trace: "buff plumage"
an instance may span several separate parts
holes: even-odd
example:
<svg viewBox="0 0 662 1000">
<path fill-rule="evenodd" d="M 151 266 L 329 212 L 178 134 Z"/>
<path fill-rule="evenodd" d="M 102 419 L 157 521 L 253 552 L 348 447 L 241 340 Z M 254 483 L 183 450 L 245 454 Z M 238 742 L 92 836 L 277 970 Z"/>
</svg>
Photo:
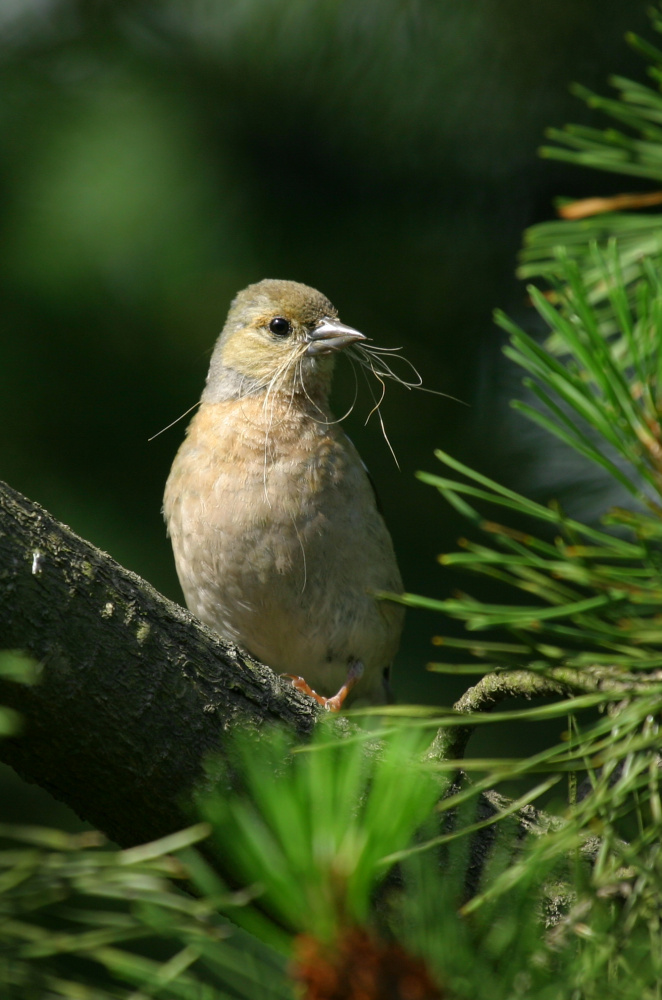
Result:
<svg viewBox="0 0 662 1000">
<path fill-rule="evenodd" d="M 404 608 L 395 603 L 376 599 L 375 591 L 401 592 L 402 586 L 390 536 L 376 505 L 374 491 L 357 451 L 330 412 L 328 397 L 337 352 L 366 338 L 340 322 L 332 304 L 318 292 L 294 281 L 266 280 L 248 287 L 235 298 L 214 350 L 201 403 L 175 459 L 165 489 L 164 510 L 181 585 L 190 610 L 219 633 L 277 671 L 302 676 L 330 708 L 338 708 L 347 697 L 383 701 L 383 678 L 398 648 Z"/>
</svg>

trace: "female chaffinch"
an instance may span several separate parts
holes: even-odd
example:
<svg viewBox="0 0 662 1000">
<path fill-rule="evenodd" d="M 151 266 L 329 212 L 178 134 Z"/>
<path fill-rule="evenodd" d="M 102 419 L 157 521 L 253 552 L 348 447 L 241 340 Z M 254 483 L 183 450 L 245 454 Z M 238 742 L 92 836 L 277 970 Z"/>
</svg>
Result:
<svg viewBox="0 0 662 1000">
<path fill-rule="evenodd" d="M 336 309 L 322 294 L 302 284 L 283 280 L 262 280 L 237 294 L 214 350 L 201 403 L 175 459 L 165 488 L 164 511 L 180 581 L 189 609 L 219 633 L 277 671 L 293 675 L 295 683 L 329 708 L 337 711 L 348 696 L 384 701 L 384 682 L 400 641 L 404 609 L 399 604 L 375 598 L 375 591 L 402 592 L 402 585 L 389 533 L 378 510 L 374 491 L 360 456 L 331 413 L 328 398 L 336 352 L 367 338 L 338 320 Z"/>
</svg>

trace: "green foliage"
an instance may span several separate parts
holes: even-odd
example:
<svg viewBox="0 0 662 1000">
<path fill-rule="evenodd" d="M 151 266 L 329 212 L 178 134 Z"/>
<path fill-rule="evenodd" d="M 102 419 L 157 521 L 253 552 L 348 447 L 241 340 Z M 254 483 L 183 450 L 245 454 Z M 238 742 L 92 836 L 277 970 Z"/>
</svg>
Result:
<svg viewBox="0 0 662 1000">
<path fill-rule="evenodd" d="M 215 793 L 201 799 L 201 815 L 211 823 L 228 866 L 242 884 L 253 880 L 264 887 L 259 906 L 290 933 L 306 931 L 322 941 L 334 939 L 341 925 L 363 925 L 369 917 L 372 893 L 385 872 L 384 859 L 409 845 L 415 832 L 426 821 L 440 792 L 440 783 L 415 755 L 422 753 L 425 735 L 414 728 L 398 727 L 380 731 L 380 745 L 372 734 L 354 742 L 340 741 L 332 729 L 321 724 L 311 747 L 299 748 L 284 733 L 274 732 L 268 740 L 239 742 L 242 775 L 247 793 L 240 797 Z"/>
<path fill-rule="evenodd" d="M 460 763 L 412 758 L 448 713 L 387 712 L 380 727 L 358 738 L 339 738 L 324 726 L 309 748 L 297 748 L 279 732 L 263 735 L 258 747 L 246 740 L 238 741 L 243 791 L 229 793 L 226 782 L 203 798 L 202 810 L 211 821 L 223 866 L 242 882 L 254 882 L 257 905 L 236 911 L 237 918 L 262 938 L 292 951 L 292 935 L 303 932 L 332 944 L 348 926 L 367 926 L 386 939 L 392 934 L 415 955 L 421 956 L 451 996 L 498 998 L 537 996 L 559 1000 L 573 994 L 591 999 L 606 995 L 653 997 L 662 969 L 662 951 L 654 902 L 662 890 L 662 872 L 650 817 L 661 817 L 658 777 L 650 762 L 659 742 L 659 731 L 643 714 L 652 707 L 638 702 L 621 711 L 617 724 L 608 717 L 583 729 L 576 722 L 563 744 L 529 761 L 482 762 L 485 779 L 451 788 L 434 780 Z M 511 805 L 505 802 L 488 821 L 480 820 L 482 792 L 505 778 L 538 768 L 561 772 L 578 768 L 590 775 L 591 791 L 564 820 L 545 821 L 521 847 Z M 471 835 L 487 823 L 498 824 L 496 841 L 476 891 L 470 889 Z M 618 834 L 618 824 L 631 814 L 640 828 L 628 844 Z M 429 819 L 431 799 L 447 788 Z M 557 924 L 545 932 L 545 913 Z"/>
<path fill-rule="evenodd" d="M 558 248 L 563 247 L 564 255 L 577 261 L 587 298 L 605 306 L 601 319 L 609 331 L 619 324 L 620 316 L 612 297 L 614 281 L 605 282 L 602 262 L 591 248 L 595 243 L 604 253 L 612 239 L 620 289 L 618 295 L 620 304 L 635 297 L 634 286 L 644 272 L 658 271 L 662 262 L 662 230 L 659 214 L 645 215 L 638 212 L 609 211 L 609 200 L 593 217 L 541 223 L 526 231 L 518 275 L 522 278 L 541 277 L 553 279 L 563 272 L 563 263 L 559 261 Z M 613 119 L 623 127 L 602 129 L 574 125 L 548 130 L 547 135 L 557 144 L 542 148 L 542 156 L 598 170 L 654 181 L 658 186 L 662 178 L 662 49 L 633 34 L 628 34 L 628 40 L 634 49 L 648 61 L 648 74 L 656 88 L 615 75 L 610 81 L 618 93 L 618 98 L 604 98 L 581 86 L 573 87 L 574 93 L 590 107 Z M 662 7 L 657 3 L 650 12 L 653 29 L 662 34 Z M 559 202 L 562 210 L 566 199 Z"/>
<path fill-rule="evenodd" d="M 662 874 L 655 826 L 662 808 L 651 750 L 660 743 L 656 725 L 642 721 L 639 701 L 583 732 L 577 725 L 546 763 L 549 768 L 584 767 L 591 777 L 592 792 L 563 820 L 544 822 L 524 844 L 507 802 L 495 811 L 498 836 L 478 885 L 470 889 L 471 837 L 483 824 L 481 793 L 504 777 L 545 765 L 545 761 L 482 763 L 487 778 L 449 789 L 445 777 L 453 762 L 421 761 L 420 752 L 443 717 L 411 713 L 355 738 L 339 738 L 323 726 L 309 748 L 297 748 L 278 731 L 263 734 L 258 746 L 238 740 L 242 790 L 231 791 L 224 780 L 202 798 L 203 811 L 213 820 L 214 866 L 247 887 L 232 894 L 193 845 L 210 829 L 203 825 L 157 843 L 124 851 L 99 850 L 97 835 L 74 837 L 42 829 L 0 828 L 5 848 L 0 854 L 0 980 L 7 998 L 74 997 L 99 1000 L 157 997 L 197 1000 L 293 998 L 285 957 L 295 955 L 300 932 L 325 935 L 328 946 L 346 929 L 360 926 L 387 943 L 393 934 L 412 955 L 420 957 L 451 996 L 482 999 L 539 996 L 549 1000 L 578 996 L 652 997 L 662 970 L 657 901 L 662 890 Z M 633 808 L 640 827 L 628 843 L 617 835 L 617 825 Z M 197 888 L 197 899 L 172 887 L 183 879 Z M 545 931 L 545 911 L 563 919 Z M 251 931 L 250 935 L 216 916 L 219 912 Z"/>
<path fill-rule="evenodd" d="M 599 527 L 568 517 L 557 503 L 539 504 L 503 486 L 444 453 L 436 453 L 451 475 L 421 474 L 468 523 L 471 537 L 462 541 L 462 550 L 439 557 L 441 562 L 499 582 L 513 594 L 513 603 L 486 603 L 462 593 L 447 601 L 406 595 L 407 603 L 441 612 L 464 622 L 472 638 L 437 637 L 437 647 L 465 651 L 473 660 L 464 664 L 432 664 L 432 670 L 490 673 L 457 703 L 461 716 L 443 712 L 437 718 L 444 730 L 510 720 L 554 718 L 567 711 L 569 721 L 564 740 L 525 760 L 468 760 L 463 765 L 473 772 L 486 771 L 486 780 L 546 773 L 569 773 L 570 805 L 540 837 L 530 838 L 520 859 L 509 859 L 462 908 L 472 917 L 496 902 L 507 927 L 510 906 L 534 871 L 568 862 L 561 884 L 571 889 L 564 915 L 546 942 L 557 949 L 554 974 L 543 947 L 533 962 L 546 964 L 548 979 L 539 995 L 556 996 L 549 975 L 562 978 L 562 996 L 658 997 L 662 971 L 658 910 L 662 891 L 659 851 L 662 816 L 659 781 L 659 721 L 662 710 L 662 587 L 660 579 L 662 526 L 662 340 L 662 231 L 658 216 L 608 214 L 594 221 L 546 223 L 529 232 L 522 273 L 546 278 L 550 291 L 529 287 L 530 298 L 546 331 L 544 345 L 499 312 L 496 320 L 510 336 L 506 355 L 526 372 L 527 399 L 512 404 L 523 414 L 613 478 L 630 499 L 631 509 L 604 510 Z M 552 154 L 586 165 L 661 179 L 662 133 L 651 121 L 662 121 L 662 95 L 620 79 L 621 101 L 590 101 L 643 135 L 641 140 L 621 133 L 572 128 L 552 136 L 572 148 Z M 475 712 L 498 699 L 546 693 L 554 702 L 529 709 Z M 662 79 L 662 54 L 638 39 L 634 42 L 655 63 L 650 73 L 658 84 Z M 591 706 L 601 712 L 596 722 L 581 714 Z M 439 769 L 458 767 L 459 761 L 439 761 Z M 662 13 L 652 14 L 656 31 L 662 29 Z M 437 753 L 454 743 L 437 739 Z M 591 868 L 584 869 L 580 857 L 591 857 Z"/>
<path fill-rule="evenodd" d="M 655 901 L 662 889 L 657 835 L 661 804 L 655 758 L 660 732 L 646 713 L 654 706 L 638 701 L 622 709 L 617 720 L 606 718 L 582 727 L 576 721 L 560 746 L 528 761 L 481 762 L 486 778 L 452 787 L 436 781 L 460 763 L 413 757 L 449 715 L 402 710 L 384 714 L 381 726 L 359 737 L 341 739 L 324 726 L 308 748 L 296 748 L 279 732 L 263 735 L 258 746 L 239 740 L 241 791 L 228 791 L 227 782 L 203 798 L 203 811 L 211 821 L 223 868 L 256 888 L 255 906 L 236 911 L 237 918 L 262 938 L 296 953 L 296 934 L 306 933 L 332 946 L 348 927 L 364 926 L 386 941 L 392 935 L 414 955 L 421 956 L 450 996 L 479 998 L 542 997 L 557 1000 L 575 996 L 653 997 L 662 972 L 662 950 Z M 490 820 L 482 819 L 482 792 L 502 779 L 538 769 L 553 770 L 552 783 L 565 771 L 578 768 L 589 776 L 590 792 L 568 815 L 554 821 L 541 817 L 524 844 L 513 817 L 515 805 L 501 800 Z M 497 826 L 495 843 L 477 886 L 471 889 L 472 835 L 488 822 Z M 617 832 L 628 816 L 637 822 L 629 843 Z M 446 790 L 429 817 L 431 801 Z M 545 932 L 545 921 L 557 923 Z"/>
<path fill-rule="evenodd" d="M 218 882 L 190 846 L 207 836 L 208 828 L 203 824 L 148 845 L 123 851 L 102 850 L 103 838 L 96 834 L 68 835 L 54 829 L 1 825 L 0 834 L 0 984 L 3 998 L 10 1000 L 57 1000 L 107 1000 L 130 997 L 135 1000 L 161 996 L 173 1000 L 219 1000 L 259 996 L 276 999 L 291 996 L 286 986 L 283 961 L 267 947 L 251 941 L 216 915 L 220 906 L 229 912 L 246 904 L 246 897 L 224 891 L 212 898 L 204 893 Z M 188 880 L 202 894 L 197 898 L 174 887 Z M 184 850 L 191 862 L 190 868 L 171 855 Z"/>
<path fill-rule="evenodd" d="M 472 630 L 501 626 L 511 629 L 513 642 L 498 647 L 481 646 L 482 654 L 497 665 L 542 670 L 549 668 L 557 679 L 564 668 L 577 672 L 563 678 L 581 691 L 595 688 L 601 668 L 614 680 L 635 670 L 643 684 L 645 673 L 662 665 L 661 643 L 662 587 L 660 580 L 662 525 L 662 432 L 659 421 L 662 389 L 662 281 L 651 263 L 644 261 L 632 303 L 627 299 L 616 248 L 613 244 L 606 259 L 595 247 L 591 251 L 619 329 L 607 339 L 602 333 L 600 307 L 591 303 L 589 292 L 575 261 L 558 254 L 557 305 L 553 305 L 532 286 L 531 299 L 552 333 L 546 348 L 500 313 L 496 318 L 510 335 L 509 357 L 531 375 L 524 383 L 543 408 L 522 401 L 514 404 L 524 414 L 612 476 L 634 498 L 634 509 L 605 511 L 602 530 L 567 517 L 557 504 L 541 505 L 505 488 L 438 451 L 438 457 L 465 480 L 422 474 L 420 478 L 438 488 L 444 497 L 488 538 L 488 545 L 466 540 L 463 551 L 443 556 L 441 562 L 494 578 L 520 591 L 535 604 L 491 605 L 465 598 L 437 602 L 426 600 L 425 605 L 464 620 Z M 487 504 L 510 512 L 510 527 L 483 513 Z M 412 596 L 408 603 L 422 603 Z"/>
<path fill-rule="evenodd" d="M 443 564 L 460 566 L 514 587 L 534 604 L 490 605 L 464 598 L 440 602 L 409 597 L 408 602 L 434 608 L 463 620 L 472 631 L 504 625 L 512 631 L 507 643 L 478 643 L 467 640 L 442 640 L 450 645 L 468 648 L 496 666 L 554 672 L 570 669 L 564 679 L 582 691 L 596 687 L 599 668 L 608 672 L 613 682 L 620 675 L 637 670 L 641 684 L 661 662 L 660 650 L 662 502 L 662 341 L 662 281 L 656 248 L 620 226 L 620 217 L 610 215 L 599 221 L 549 223 L 535 231 L 544 237 L 548 266 L 530 272 L 544 275 L 552 286 L 547 294 L 530 285 L 531 300 L 547 332 L 545 346 L 500 312 L 496 319 L 511 339 L 504 353 L 528 374 L 523 383 L 531 399 L 512 403 L 516 409 L 612 477 L 633 500 L 633 509 L 604 511 L 602 529 L 570 519 L 557 504 L 542 505 L 515 493 L 439 451 L 436 456 L 463 479 L 421 473 L 419 478 L 437 487 L 448 502 L 487 537 L 487 545 L 465 540 L 463 551 L 440 557 Z M 596 102 L 603 109 L 633 125 L 662 112 L 662 94 L 630 84 L 619 102 Z M 594 133 L 602 165 L 615 164 L 606 151 L 615 140 L 609 133 Z M 660 240 L 659 215 L 636 219 Z M 650 133 L 649 159 L 661 158 L 660 135 Z M 509 512 L 509 526 L 485 513 L 487 505 Z M 651 59 L 661 54 L 638 39 L 635 44 Z M 662 28 L 662 13 L 652 12 L 656 31 Z M 653 67 L 650 74 L 660 82 L 662 69 Z M 640 147 L 625 143 L 633 158 Z"/>
</svg>

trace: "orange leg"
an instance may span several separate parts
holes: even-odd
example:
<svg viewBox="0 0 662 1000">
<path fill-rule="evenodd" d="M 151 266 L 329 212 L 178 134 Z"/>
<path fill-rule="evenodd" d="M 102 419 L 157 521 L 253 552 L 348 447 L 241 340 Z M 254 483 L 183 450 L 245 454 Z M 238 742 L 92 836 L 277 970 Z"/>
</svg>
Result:
<svg viewBox="0 0 662 1000">
<path fill-rule="evenodd" d="M 351 660 L 349 663 L 347 676 L 344 683 L 336 694 L 329 698 L 320 695 L 311 688 L 303 677 L 287 674 L 280 675 L 291 680 L 296 689 L 308 695 L 329 710 L 336 712 L 340 710 L 348 694 L 362 676 L 364 669 L 362 662 L 358 660 Z"/>
</svg>

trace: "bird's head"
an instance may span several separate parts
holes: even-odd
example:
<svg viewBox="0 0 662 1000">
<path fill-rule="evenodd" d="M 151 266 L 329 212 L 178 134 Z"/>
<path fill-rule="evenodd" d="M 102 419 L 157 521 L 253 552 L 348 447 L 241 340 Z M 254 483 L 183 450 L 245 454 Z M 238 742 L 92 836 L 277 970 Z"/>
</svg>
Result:
<svg viewBox="0 0 662 1000">
<path fill-rule="evenodd" d="M 238 294 L 231 305 L 225 325 L 214 349 L 203 399 L 212 402 L 265 392 L 284 392 L 289 396 L 298 393 L 317 400 L 324 400 L 328 393 L 334 360 L 338 351 L 353 343 L 365 340 L 364 335 L 340 322 L 335 308 L 325 296 L 308 286 L 292 281 L 267 279 L 246 288 Z"/>
</svg>

